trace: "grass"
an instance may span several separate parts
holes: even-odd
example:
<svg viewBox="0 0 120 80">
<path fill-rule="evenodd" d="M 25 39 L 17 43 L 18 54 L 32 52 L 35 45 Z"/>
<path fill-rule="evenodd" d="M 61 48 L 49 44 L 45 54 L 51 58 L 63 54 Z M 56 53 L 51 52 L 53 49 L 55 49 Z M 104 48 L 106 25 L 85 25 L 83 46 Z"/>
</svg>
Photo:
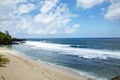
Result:
<svg viewBox="0 0 120 80">
<path fill-rule="evenodd" d="M 5 80 L 4 76 L 2 76 L 2 80 Z"/>
<path fill-rule="evenodd" d="M 0 67 L 5 67 L 5 63 L 6 64 L 10 62 L 10 60 L 4 57 L 5 56 L 0 54 Z"/>
</svg>

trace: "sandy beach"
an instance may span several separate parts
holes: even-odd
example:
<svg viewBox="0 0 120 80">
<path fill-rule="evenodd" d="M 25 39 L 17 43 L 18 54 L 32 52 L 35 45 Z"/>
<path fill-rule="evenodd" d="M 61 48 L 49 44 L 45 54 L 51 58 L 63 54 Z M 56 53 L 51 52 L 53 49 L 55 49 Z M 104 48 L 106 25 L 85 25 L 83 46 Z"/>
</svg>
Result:
<svg viewBox="0 0 120 80">
<path fill-rule="evenodd" d="M 35 61 L 24 57 L 14 53 L 15 52 L 12 52 L 4 48 L 0 47 L 0 54 L 4 55 L 4 56 L 10 60 L 10 61 L 7 65 L 6 63 L 6 67 L 0 67 L 0 80 L 91 80 L 91 79 L 84 76 L 77 75 L 73 73 L 57 68 L 46 64 Z"/>
</svg>

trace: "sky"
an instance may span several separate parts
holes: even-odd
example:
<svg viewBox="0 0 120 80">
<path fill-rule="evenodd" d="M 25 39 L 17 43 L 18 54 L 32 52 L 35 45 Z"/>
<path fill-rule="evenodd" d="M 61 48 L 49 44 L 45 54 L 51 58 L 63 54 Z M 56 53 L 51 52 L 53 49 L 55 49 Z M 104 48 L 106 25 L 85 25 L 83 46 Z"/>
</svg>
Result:
<svg viewBox="0 0 120 80">
<path fill-rule="evenodd" d="M 0 0 L 0 31 L 5 32 L 3 31 L 8 30 L 10 34 L 14 37 L 21 38 L 68 38 L 91 37 L 120 37 L 120 0 Z"/>
</svg>

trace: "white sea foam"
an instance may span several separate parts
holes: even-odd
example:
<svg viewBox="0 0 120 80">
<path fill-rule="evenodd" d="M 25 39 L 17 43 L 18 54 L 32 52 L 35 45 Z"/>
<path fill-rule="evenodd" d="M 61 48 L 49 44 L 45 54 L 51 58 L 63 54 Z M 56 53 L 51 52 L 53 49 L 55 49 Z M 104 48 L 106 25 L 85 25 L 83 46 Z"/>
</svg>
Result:
<svg viewBox="0 0 120 80">
<path fill-rule="evenodd" d="M 90 49 L 82 48 L 74 48 L 70 47 L 70 45 L 55 44 L 51 43 L 47 43 L 34 41 L 26 41 L 26 43 L 25 44 L 33 46 L 35 49 L 35 47 L 41 49 L 49 51 L 54 51 L 55 53 L 55 51 L 61 54 L 63 54 L 76 55 L 80 57 L 92 59 L 95 58 L 104 59 L 111 58 L 115 58 L 120 59 L 120 52 L 119 51 L 115 51 L 103 50 Z"/>
</svg>

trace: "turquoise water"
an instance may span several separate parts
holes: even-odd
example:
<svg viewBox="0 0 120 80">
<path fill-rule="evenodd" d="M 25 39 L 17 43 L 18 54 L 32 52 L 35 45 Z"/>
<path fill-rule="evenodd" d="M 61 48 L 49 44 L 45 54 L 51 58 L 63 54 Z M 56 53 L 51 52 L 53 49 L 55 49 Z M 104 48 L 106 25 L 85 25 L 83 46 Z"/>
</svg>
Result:
<svg viewBox="0 0 120 80">
<path fill-rule="evenodd" d="M 108 80 L 118 75 L 120 75 L 120 39 L 118 38 L 61 38 L 57 39 L 27 39 L 26 43 L 17 45 L 13 45 L 9 46 L 10 49 L 19 51 L 23 53 L 21 54 L 29 57 L 35 60 L 47 62 L 52 64 L 67 68 L 74 70 L 81 73 L 81 72 L 89 75 L 94 76 L 101 79 L 108 79 Z"/>
</svg>

